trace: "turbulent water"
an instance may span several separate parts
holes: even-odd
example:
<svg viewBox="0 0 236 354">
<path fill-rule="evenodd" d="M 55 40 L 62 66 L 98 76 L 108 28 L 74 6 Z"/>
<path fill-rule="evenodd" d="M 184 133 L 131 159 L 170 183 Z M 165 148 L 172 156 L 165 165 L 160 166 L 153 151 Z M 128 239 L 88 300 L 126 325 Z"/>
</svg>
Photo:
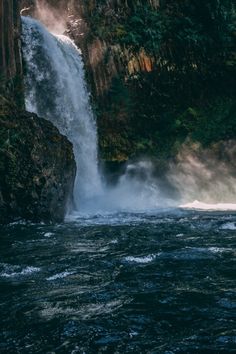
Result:
<svg viewBox="0 0 236 354">
<path fill-rule="evenodd" d="M 235 291 L 236 257 L 236 214 L 219 212 L 203 213 L 180 210 L 162 212 L 155 214 L 107 214 L 81 217 L 75 222 L 54 226 L 22 224 L 14 224 L 1 228 L 0 271 L 0 319 L 1 323 L 0 340 L 0 353 L 75 353 L 88 354 L 107 353 L 111 354 L 138 353 L 165 353 L 196 353 L 200 354 L 236 353 L 236 295 Z"/>
</svg>

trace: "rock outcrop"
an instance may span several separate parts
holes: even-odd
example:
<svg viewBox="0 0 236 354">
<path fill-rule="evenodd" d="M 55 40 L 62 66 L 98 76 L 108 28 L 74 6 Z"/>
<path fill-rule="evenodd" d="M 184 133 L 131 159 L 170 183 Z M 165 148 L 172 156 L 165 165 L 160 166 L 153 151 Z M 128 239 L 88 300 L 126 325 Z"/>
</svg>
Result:
<svg viewBox="0 0 236 354">
<path fill-rule="evenodd" d="M 69 199 L 72 195 L 73 184 L 75 176 L 75 163 L 71 143 L 63 136 L 59 132 L 50 122 L 33 114 L 24 112 L 20 114 L 17 112 L 15 116 L 12 111 L 11 115 L 0 116 L 0 223 L 12 221 L 21 218 L 36 221 L 55 222 L 63 220 Z"/>
</svg>

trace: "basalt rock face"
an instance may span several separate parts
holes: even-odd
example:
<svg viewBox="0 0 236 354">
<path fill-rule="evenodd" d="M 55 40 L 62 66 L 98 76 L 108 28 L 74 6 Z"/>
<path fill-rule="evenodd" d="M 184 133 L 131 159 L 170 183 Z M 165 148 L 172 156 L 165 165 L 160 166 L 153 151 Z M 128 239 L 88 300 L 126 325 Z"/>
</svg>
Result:
<svg viewBox="0 0 236 354">
<path fill-rule="evenodd" d="M 76 168 L 71 143 L 48 121 L 33 114 L 24 111 L 24 98 L 21 53 L 21 43 L 20 39 L 21 29 L 18 0 L 2 0 L 0 4 L 0 72 L 1 76 L 0 89 L 0 223 L 7 223 L 21 218 L 37 222 L 41 221 L 50 222 L 62 221 L 65 215 L 68 203 L 71 198 Z"/>
<path fill-rule="evenodd" d="M 21 218 L 36 221 L 55 222 L 63 220 L 69 198 L 72 194 L 73 183 L 75 176 L 75 163 L 71 145 L 65 137 L 61 135 L 57 129 L 48 121 L 38 117 L 34 114 L 28 113 L 11 112 L 11 116 L 0 116 L 0 223 L 10 222 Z"/>
</svg>

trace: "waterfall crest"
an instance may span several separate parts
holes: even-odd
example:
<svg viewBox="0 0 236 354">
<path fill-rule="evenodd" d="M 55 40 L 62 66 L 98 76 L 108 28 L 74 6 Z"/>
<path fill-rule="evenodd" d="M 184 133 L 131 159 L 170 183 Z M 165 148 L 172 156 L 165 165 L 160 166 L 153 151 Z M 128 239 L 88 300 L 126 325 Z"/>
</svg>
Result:
<svg viewBox="0 0 236 354">
<path fill-rule="evenodd" d="M 25 81 L 26 99 L 26 109 L 53 122 L 62 134 L 66 136 L 72 142 L 78 171 L 76 178 L 74 190 L 74 197 L 76 209 L 83 204 L 101 193 L 102 185 L 98 169 L 97 144 L 97 133 L 96 124 L 89 103 L 89 94 L 86 85 L 84 67 L 81 53 L 72 40 L 65 36 L 61 35 L 54 35 L 48 32 L 46 28 L 37 21 L 28 17 L 22 17 L 23 27 L 23 54 L 27 69 Z"/>
</svg>

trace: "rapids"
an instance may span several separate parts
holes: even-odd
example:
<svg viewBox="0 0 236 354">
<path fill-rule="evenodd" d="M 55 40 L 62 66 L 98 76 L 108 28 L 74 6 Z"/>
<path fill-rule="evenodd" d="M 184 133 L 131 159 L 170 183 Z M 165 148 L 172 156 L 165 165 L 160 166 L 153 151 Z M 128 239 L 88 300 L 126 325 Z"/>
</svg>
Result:
<svg viewBox="0 0 236 354">
<path fill-rule="evenodd" d="M 0 319 L 1 323 L 0 340 L 0 352 L 29 354 L 42 353 L 96 354 L 101 353 L 114 354 L 134 353 L 169 354 L 221 354 L 236 353 L 236 338 L 235 333 L 236 315 L 235 273 L 236 267 L 236 213 L 187 211 L 181 210 L 170 211 L 166 210 L 158 213 L 128 213 L 84 215 L 73 222 L 56 225 L 33 225 L 22 222 L 1 228 L 0 271 Z"/>
</svg>

